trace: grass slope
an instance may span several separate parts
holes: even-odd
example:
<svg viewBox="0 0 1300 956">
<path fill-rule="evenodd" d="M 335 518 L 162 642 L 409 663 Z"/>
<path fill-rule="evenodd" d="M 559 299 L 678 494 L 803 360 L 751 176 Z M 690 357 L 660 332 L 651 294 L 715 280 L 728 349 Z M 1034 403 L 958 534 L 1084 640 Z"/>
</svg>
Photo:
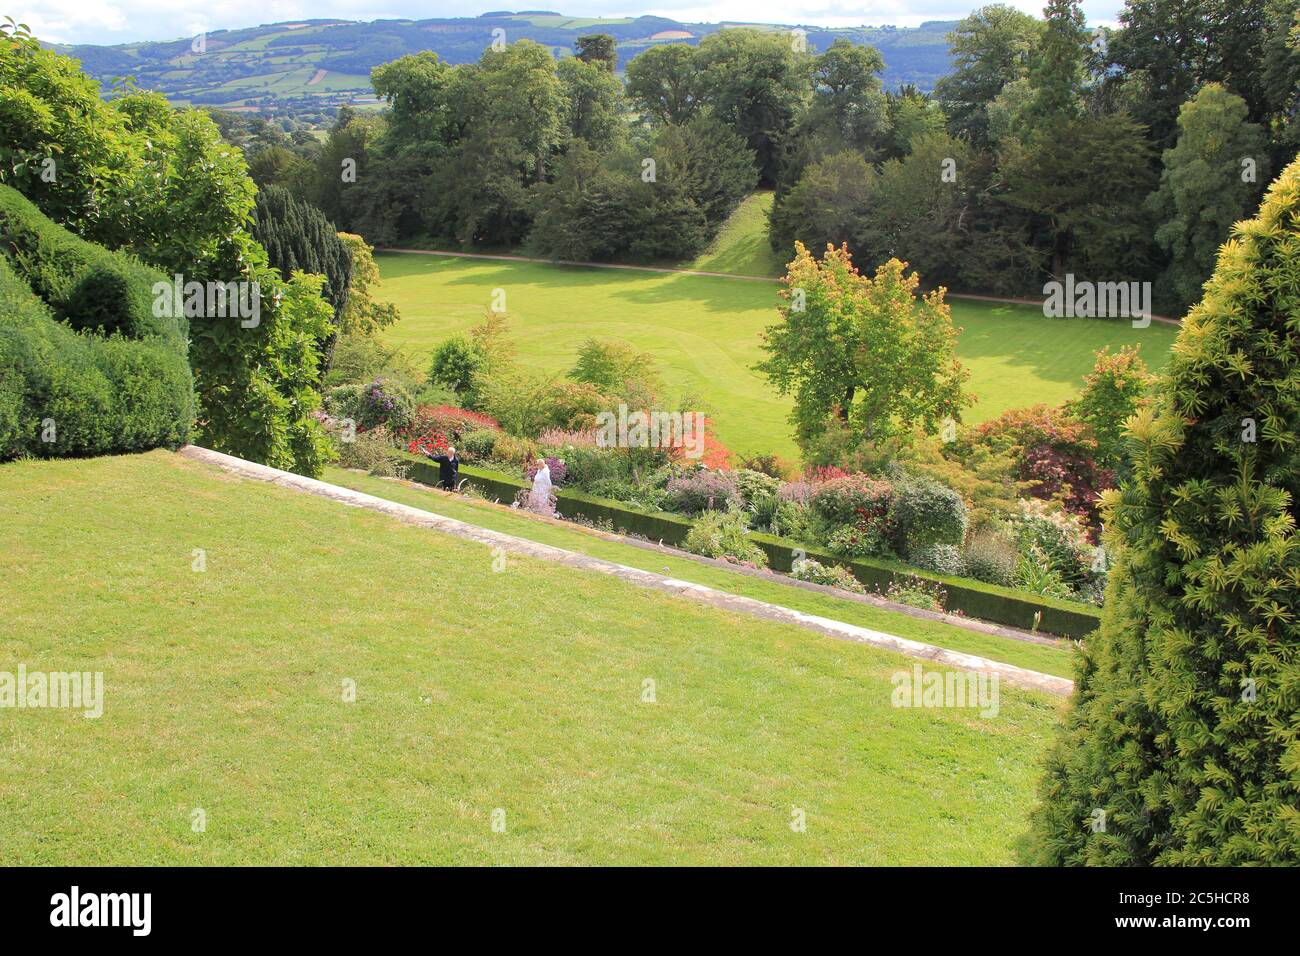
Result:
<svg viewBox="0 0 1300 956">
<path fill-rule="evenodd" d="M 0 472 L 0 670 L 103 670 L 106 705 L 98 721 L 64 710 L 0 709 L 0 857 L 10 864 L 463 863 L 887 863 L 982 864 L 1010 862 L 1058 702 L 1004 687 L 998 717 L 984 720 L 965 710 L 892 708 L 889 677 L 911 663 L 890 654 L 688 603 L 600 576 L 516 558 L 495 574 L 489 549 L 154 452 L 144 456 L 8 464 Z M 807 811 L 807 833 L 789 827 L 794 806 Z M 646 677 L 657 681 L 656 704 L 640 702 Z M 341 700 L 343 679 L 356 680 L 356 703 Z M 191 570 L 194 548 L 206 551 L 206 572 Z M 494 808 L 506 811 L 506 832 L 490 828 Z M 206 831 L 190 828 L 194 808 L 206 811 Z"/>
<path fill-rule="evenodd" d="M 692 262 L 683 263 L 681 267 L 702 271 L 759 276 L 779 276 L 785 273 L 785 265 L 771 247 L 768 237 L 768 216 L 772 208 L 774 193 L 770 191 L 759 191 L 748 196 L 730 216 L 707 251 Z"/>
<path fill-rule="evenodd" d="M 1072 653 L 1067 645 L 1053 647 L 985 634 L 864 604 L 761 579 L 683 558 L 654 552 L 607 538 L 575 524 L 554 523 L 478 499 L 446 493 L 410 482 L 394 482 L 339 468 L 328 468 L 324 480 L 483 527 L 652 572 L 670 574 L 675 578 L 951 649 L 1063 677 L 1073 677 Z"/>
<path fill-rule="evenodd" d="M 759 281 L 397 253 L 377 254 L 383 280 L 381 295 L 397 304 L 404 318 L 384 334 L 413 353 L 422 367 L 438 342 L 479 322 L 496 289 L 504 289 L 520 357 L 532 368 L 559 375 L 572 367 L 580 344 L 590 337 L 626 341 L 656 357 L 670 391 L 692 395 L 714 417 L 722 440 L 737 451 L 795 454 L 787 418 L 791 405 L 751 368 L 762 356 L 758 334 L 777 320 L 775 284 Z M 1101 346 L 1140 343 L 1145 360 L 1154 368 L 1164 367 L 1177 329 L 1159 324 L 1136 330 L 1126 321 L 1095 319 L 1047 319 L 1034 307 L 952 300 L 953 321 L 962 328 L 958 355 L 971 371 L 969 389 L 980 402 L 965 415 L 967 421 L 982 422 L 1010 408 L 1041 402 L 1057 403 L 1075 395 Z M 737 252 L 730 262 L 743 258 L 733 242 L 718 254 Z"/>
</svg>

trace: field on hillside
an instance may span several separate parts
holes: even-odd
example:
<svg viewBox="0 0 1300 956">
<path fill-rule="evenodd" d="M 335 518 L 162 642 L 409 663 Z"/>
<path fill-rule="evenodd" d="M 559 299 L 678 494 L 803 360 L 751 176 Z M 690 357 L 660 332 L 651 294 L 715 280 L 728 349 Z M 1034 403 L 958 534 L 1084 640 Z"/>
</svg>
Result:
<svg viewBox="0 0 1300 956">
<path fill-rule="evenodd" d="M 691 394 L 715 419 L 721 440 L 737 451 L 796 454 L 787 420 L 790 404 L 751 368 L 761 357 L 758 333 L 778 319 L 774 282 L 450 257 L 410 253 L 377 254 L 383 278 L 380 295 L 398 304 L 404 318 L 385 334 L 390 341 L 402 345 L 423 368 L 434 347 L 444 338 L 478 323 L 497 289 L 503 289 L 521 359 L 535 369 L 559 375 L 572 367 L 579 347 L 588 337 L 628 342 L 656 357 L 668 387 L 676 394 Z M 1125 321 L 1094 319 L 1046 319 L 1038 308 L 952 300 L 953 321 L 962 328 L 958 355 L 971 371 L 969 390 L 980 399 L 964 418 L 972 422 L 987 420 L 1010 408 L 1041 402 L 1058 403 L 1075 395 L 1094 360 L 1094 351 L 1106 345 L 1141 344 L 1143 357 L 1155 369 L 1163 368 L 1177 329 L 1156 323 L 1138 330 Z"/>
<path fill-rule="evenodd" d="M 1003 687 L 996 717 L 956 708 L 893 708 L 891 676 L 913 663 L 896 655 L 697 605 L 604 576 L 513 557 L 497 572 L 489 548 L 263 483 L 244 481 L 161 451 L 135 456 L 0 465 L 0 671 L 103 671 L 105 709 L 97 720 L 59 709 L 0 708 L 0 858 L 11 864 L 637 864 L 999 864 L 1011 862 L 1060 701 Z M 806 833 L 790 826 L 796 810 L 806 813 Z M 643 702 L 647 677 L 654 681 L 654 703 Z"/>
</svg>

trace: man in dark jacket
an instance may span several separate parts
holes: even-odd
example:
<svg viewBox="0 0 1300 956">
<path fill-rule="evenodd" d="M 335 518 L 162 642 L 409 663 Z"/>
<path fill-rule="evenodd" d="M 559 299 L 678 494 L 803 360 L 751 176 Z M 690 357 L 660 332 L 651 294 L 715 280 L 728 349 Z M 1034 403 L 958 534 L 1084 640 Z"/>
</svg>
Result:
<svg viewBox="0 0 1300 956">
<path fill-rule="evenodd" d="M 426 451 L 427 458 L 439 464 L 439 485 L 447 490 L 455 490 L 458 480 L 459 459 L 455 447 L 450 447 L 445 454 L 435 454 Z"/>
</svg>

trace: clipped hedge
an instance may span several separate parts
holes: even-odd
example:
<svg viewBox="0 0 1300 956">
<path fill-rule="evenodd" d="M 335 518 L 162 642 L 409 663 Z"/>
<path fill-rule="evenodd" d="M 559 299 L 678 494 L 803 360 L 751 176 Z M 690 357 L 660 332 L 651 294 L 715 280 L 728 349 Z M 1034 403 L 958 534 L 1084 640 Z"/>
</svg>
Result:
<svg viewBox="0 0 1300 956">
<path fill-rule="evenodd" d="M 0 461 L 22 455 L 49 457 L 103 454 L 179 445 L 187 441 L 194 421 L 194 392 L 182 324 L 152 316 L 150 286 L 163 278 L 128 258 L 79 240 L 40 214 L 30 203 L 6 187 L 0 187 Z M 59 321 L 61 310 L 81 310 L 70 315 Z M 41 291 L 51 296 L 55 304 L 42 300 Z"/>
<path fill-rule="evenodd" d="M 909 575 L 941 584 L 948 594 L 947 609 L 961 611 L 965 616 L 1024 629 L 1034 628 L 1036 613 L 1041 613 L 1038 631 L 1081 640 L 1099 625 L 1099 612 L 1078 602 L 1054 599 L 968 579 L 921 571 L 903 564 L 879 559 L 844 560 L 829 553 L 763 533 L 751 532 L 748 538 L 765 552 L 771 569 L 789 572 L 793 567 L 796 551 L 825 565 L 844 565 L 862 583 L 884 589 L 899 575 Z M 693 523 L 680 515 L 639 509 L 627 504 L 563 489 L 557 491 L 557 510 L 562 517 L 579 517 L 591 521 L 609 521 L 616 530 L 681 548 Z M 522 480 L 475 466 L 461 465 L 460 477 L 488 497 L 505 502 L 513 501 L 518 490 L 528 487 Z M 437 465 L 410 455 L 410 479 L 432 485 L 437 484 Z"/>
<path fill-rule="evenodd" d="M 173 281 L 126 255 L 84 240 L 44 216 L 33 204 L 12 188 L 0 186 L 0 248 L 34 293 L 47 304 L 56 319 L 77 329 L 110 335 L 116 333 L 130 339 L 163 338 L 184 344 L 187 331 L 185 319 L 153 315 L 154 284 Z"/>
</svg>

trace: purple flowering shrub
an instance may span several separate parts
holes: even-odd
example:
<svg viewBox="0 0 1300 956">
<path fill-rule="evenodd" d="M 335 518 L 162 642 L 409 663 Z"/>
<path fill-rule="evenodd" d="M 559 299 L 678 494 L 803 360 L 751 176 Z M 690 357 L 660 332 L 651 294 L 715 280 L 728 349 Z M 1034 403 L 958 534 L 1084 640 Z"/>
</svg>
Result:
<svg viewBox="0 0 1300 956">
<path fill-rule="evenodd" d="M 703 469 L 670 478 L 667 484 L 662 504 L 666 510 L 689 515 L 697 515 L 712 510 L 725 510 L 733 504 L 739 505 L 741 501 L 740 491 L 733 475 L 728 472 Z"/>
<path fill-rule="evenodd" d="M 557 487 L 563 484 L 567 475 L 566 465 L 563 459 L 547 455 L 544 459 L 550 471 L 550 478 L 552 485 Z M 524 477 L 531 484 L 539 469 L 535 458 L 527 462 L 524 469 Z"/>
</svg>

